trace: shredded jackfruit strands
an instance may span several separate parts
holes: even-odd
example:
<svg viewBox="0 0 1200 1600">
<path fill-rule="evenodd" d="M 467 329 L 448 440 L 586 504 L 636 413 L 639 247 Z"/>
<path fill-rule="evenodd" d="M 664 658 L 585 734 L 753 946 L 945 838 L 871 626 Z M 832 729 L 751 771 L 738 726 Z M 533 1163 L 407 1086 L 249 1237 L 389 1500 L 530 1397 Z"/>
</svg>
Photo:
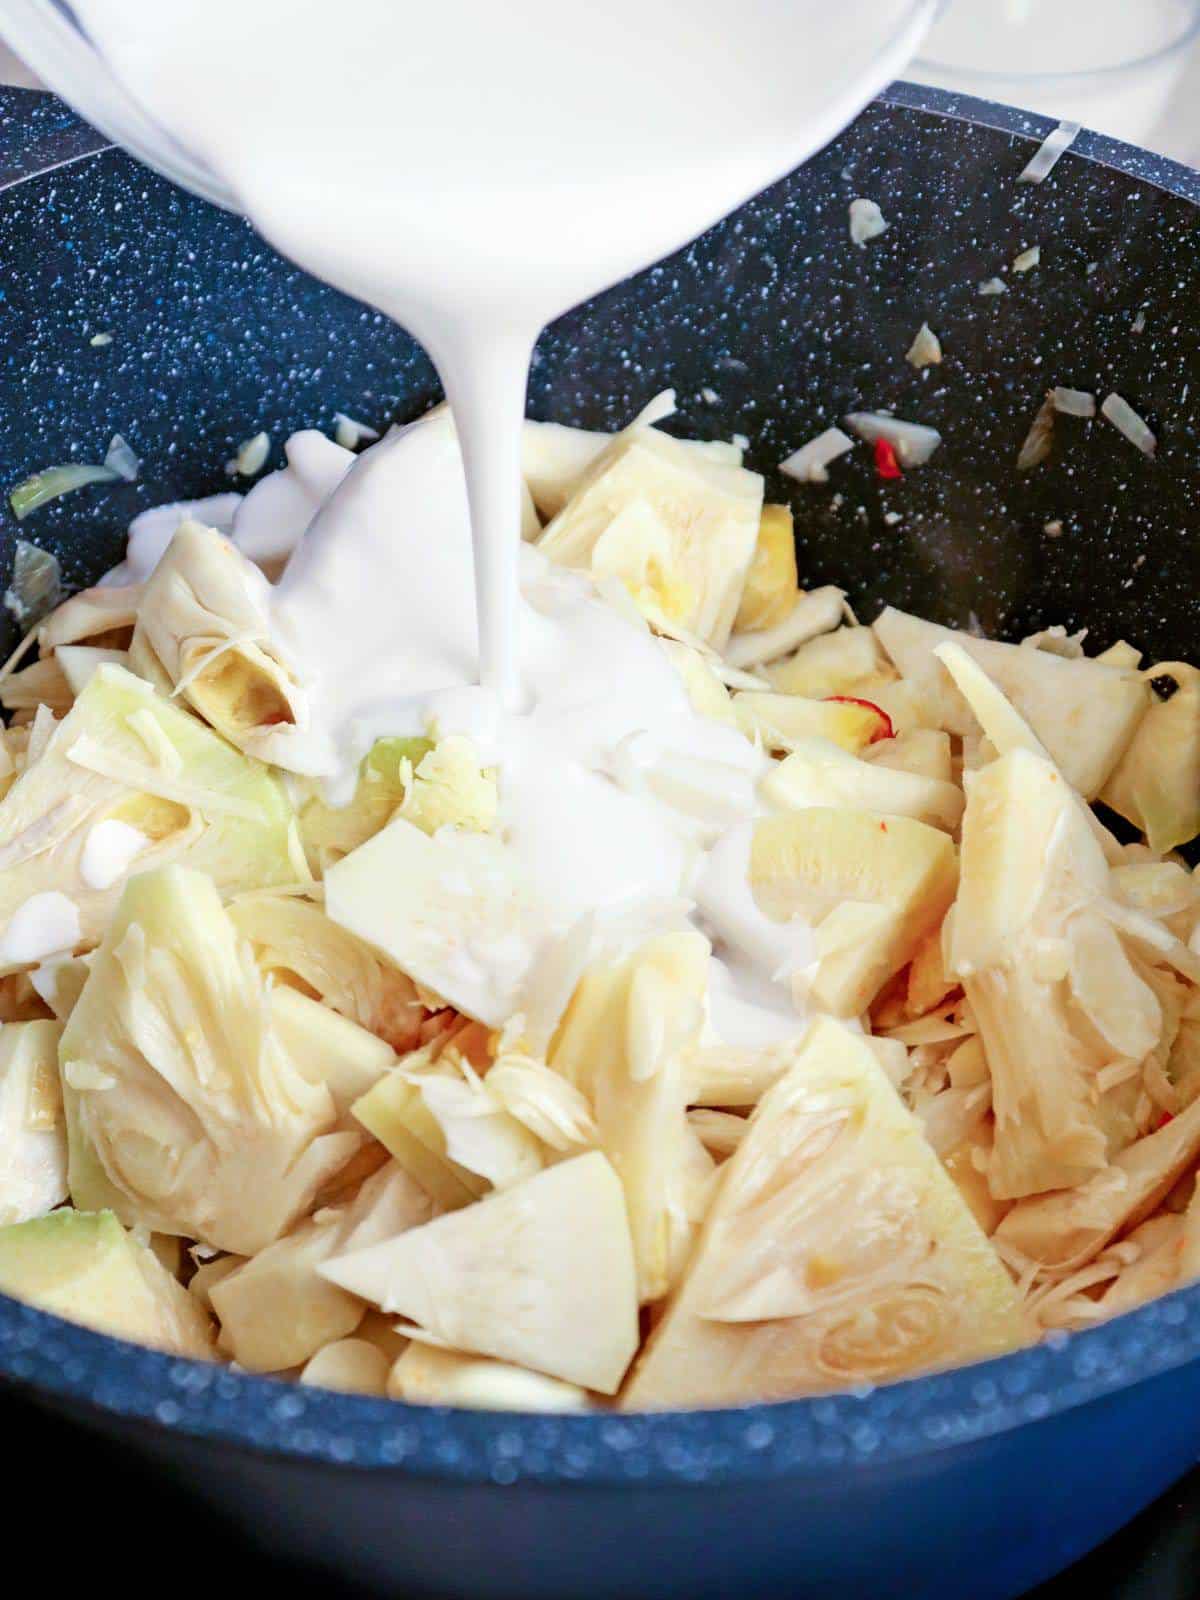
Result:
<svg viewBox="0 0 1200 1600">
<path fill-rule="evenodd" d="M 531 422 L 525 462 L 546 629 L 593 605 L 650 655 L 698 748 L 619 724 L 607 703 L 565 701 L 553 738 L 590 737 L 605 796 L 635 850 L 645 812 L 670 814 L 649 855 L 679 868 L 612 893 L 606 881 L 554 924 L 519 869 L 514 840 L 584 815 L 566 782 L 513 799 L 522 771 L 487 716 L 462 717 L 456 690 L 371 729 L 342 798 L 284 758 L 315 704 L 301 641 L 277 637 L 272 584 L 227 535 L 187 519 L 130 583 L 60 599 L 52 559 L 25 545 L 26 636 L 0 672 L 0 701 L 17 724 L 0 732 L 0 1287 L 177 1353 L 406 1401 L 575 1410 L 755 1402 L 888 1381 L 1095 1324 L 1200 1276 L 1200 883 L 1177 849 L 1200 834 L 1200 672 L 1183 662 L 1149 664 L 1124 640 L 1093 656 L 1087 628 L 1046 627 L 1011 645 L 890 610 L 863 627 L 837 586 L 800 590 L 791 507 L 766 505 L 737 445 L 654 435 L 676 404 L 668 390 L 615 437 Z M 143 1321 L 119 1320 L 80 1267 L 53 1300 L 5 1267 L 22 1229 L 65 1225 L 135 1272 Z M 927 464 L 943 442 L 935 429 L 881 412 L 854 412 L 780 463 L 785 478 L 818 485 L 857 439 L 884 444 L 900 473 Z M 1090 391 L 1050 388 L 1015 465 L 1033 469 L 1098 409 Z M 1100 412 L 1149 454 L 1154 435 L 1112 395 Z M 939 337 L 924 323 L 906 357 L 922 373 L 942 359 Z M 238 473 L 261 472 L 271 444 L 263 433 L 239 451 Z M 1120 845 L 1090 802 L 1121 814 L 1144 842 Z M 863 246 L 887 226 L 869 202 L 854 202 Z M 375 433 L 338 412 L 338 444 L 355 450 Z M 137 460 L 118 438 L 108 464 L 131 481 Z M 586 865 L 593 842 L 581 822 L 566 842 Z"/>
</svg>

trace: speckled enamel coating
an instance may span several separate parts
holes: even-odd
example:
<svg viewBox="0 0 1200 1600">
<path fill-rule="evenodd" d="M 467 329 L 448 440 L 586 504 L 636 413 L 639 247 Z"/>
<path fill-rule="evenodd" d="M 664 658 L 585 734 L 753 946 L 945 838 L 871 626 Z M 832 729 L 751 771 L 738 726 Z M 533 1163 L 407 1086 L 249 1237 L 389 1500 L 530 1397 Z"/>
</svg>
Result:
<svg viewBox="0 0 1200 1600">
<path fill-rule="evenodd" d="M 751 436 L 750 463 L 764 470 L 848 410 L 886 407 L 941 428 L 945 443 L 929 465 L 890 485 L 877 481 L 866 449 L 834 465 L 825 488 L 770 482 L 796 506 L 803 578 L 845 582 L 865 619 L 885 600 L 1011 633 L 1053 622 L 1090 625 L 1099 646 L 1123 634 L 1157 656 L 1197 655 L 1200 546 L 1196 540 L 1200 178 L 1176 165 L 1086 134 L 1040 188 L 1013 182 L 1049 123 L 1017 112 L 898 84 L 825 153 L 678 256 L 565 318 L 543 338 L 530 387 L 534 414 L 611 428 L 668 383 L 680 390 L 679 432 Z M 122 1345 L 0 1298 L 0 1376 L 162 1462 L 278 1546 L 392 1591 L 507 1597 L 718 1595 L 1007 1597 L 1058 1568 L 1122 1522 L 1200 1456 L 1200 1287 L 1094 1330 L 981 1366 L 856 1394 L 733 1411 L 639 1417 L 520 1417 L 412 1408 L 284 1386 Z M 65 459 L 97 459 L 120 430 L 145 460 L 140 483 L 84 490 L 30 517 L 19 532 L 58 551 L 73 585 L 117 560 L 127 519 L 143 506 L 229 487 L 222 465 L 244 437 L 266 428 L 276 461 L 286 433 L 346 411 L 376 425 L 422 412 L 439 392 L 425 355 L 397 329 L 284 264 L 239 221 L 192 200 L 111 150 L 54 100 L 13 90 L 0 94 L 0 348 L 7 402 L 0 411 L 0 483 Z M 1106 423 L 1061 420 L 1055 462 L 1020 480 L 1012 464 L 1045 388 L 1054 383 L 1124 395 L 1159 432 L 1159 459 L 1147 462 Z M 857 194 L 878 200 L 890 230 L 861 251 L 848 240 L 848 201 Z M 940 334 L 946 361 L 922 378 L 902 358 L 922 320 Z M 1023 278 L 1008 271 L 1013 256 L 1038 242 L 1043 261 Z M 0 571 L 18 531 L 5 503 L 0 516 Z M 1012 292 L 981 299 L 978 282 L 999 273 Z"/>
</svg>

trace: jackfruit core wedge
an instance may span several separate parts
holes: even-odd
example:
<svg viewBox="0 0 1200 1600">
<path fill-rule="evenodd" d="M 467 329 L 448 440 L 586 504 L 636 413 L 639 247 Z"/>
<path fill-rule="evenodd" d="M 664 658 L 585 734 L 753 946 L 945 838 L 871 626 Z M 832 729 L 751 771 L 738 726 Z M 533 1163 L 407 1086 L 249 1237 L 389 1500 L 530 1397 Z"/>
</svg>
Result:
<svg viewBox="0 0 1200 1600">
<path fill-rule="evenodd" d="M 0 973 L 28 964 L 18 939 L 7 948 L 5 935 L 21 907 L 34 896 L 55 893 L 66 896 L 78 910 L 78 949 L 93 946 L 103 933 L 128 874 L 180 861 L 208 874 L 224 893 L 296 881 L 306 870 L 295 839 L 293 813 L 280 783 L 265 767 L 235 750 L 190 714 L 120 667 L 105 665 L 96 671 L 40 756 L 23 772 L 0 803 Z M 115 821 L 136 832 L 144 842 L 130 855 L 96 851 L 96 827 Z"/>
<path fill-rule="evenodd" d="M 789 1071 L 763 1098 L 742 1141 L 726 1163 L 706 1221 L 681 1283 L 656 1326 L 622 1396 L 623 1409 L 736 1404 L 814 1394 L 996 1355 L 1025 1342 L 1017 1292 L 1004 1268 L 910 1113 L 904 1108 L 865 1041 L 831 1019 L 817 1019 L 800 1045 Z"/>
<path fill-rule="evenodd" d="M 339 1110 L 325 1083 L 313 1081 L 292 1061 L 272 1026 L 265 985 L 249 946 L 239 939 L 210 879 L 176 865 L 133 878 L 127 887 L 60 1042 L 72 1201 L 82 1209 L 112 1209 L 124 1223 L 188 1237 L 240 1255 L 254 1255 L 307 1210 L 317 1192 L 364 1144 L 360 1133 L 334 1132 Z"/>
</svg>

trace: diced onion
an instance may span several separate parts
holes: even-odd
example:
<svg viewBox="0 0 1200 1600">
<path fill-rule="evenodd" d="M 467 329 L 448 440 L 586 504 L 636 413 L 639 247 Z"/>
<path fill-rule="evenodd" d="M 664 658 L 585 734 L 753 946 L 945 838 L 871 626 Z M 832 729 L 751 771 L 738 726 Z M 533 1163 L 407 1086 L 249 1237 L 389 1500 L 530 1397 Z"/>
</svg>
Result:
<svg viewBox="0 0 1200 1600">
<path fill-rule="evenodd" d="M 850 236 L 854 244 L 862 248 L 870 241 L 882 235 L 889 226 L 876 202 L 862 198 L 857 198 L 851 201 L 849 211 L 849 226 Z"/>
<path fill-rule="evenodd" d="M 870 444 L 882 438 L 893 446 L 900 464 L 906 468 L 915 468 L 927 462 L 942 442 L 940 433 L 932 427 L 902 420 L 886 413 L 861 412 L 848 414 L 843 420 L 850 431 Z"/>
<path fill-rule="evenodd" d="M 115 481 L 117 475 L 110 467 L 84 463 L 66 463 L 34 474 L 17 485 L 10 493 L 10 504 L 17 520 L 21 520 L 50 501 L 91 483 Z"/>
<path fill-rule="evenodd" d="M 838 427 L 831 427 L 805 444 L 779 464 L 780 472 L 801 482 L 816 483 L 828 483 L 828 464 L 854 448 L 854 441 Z"/>
<path fill-rule="evenodd" d="M 919 370 L 942 361 L 943 354 L 940 340 L 925 321 L 918 330 L 906 355 L 906 361 Z"/>
<path fill-rule="evenodd" d="M 1146 323 L 1145 309 L 1140 309 L 1131 325 L 1131 333 L 1139 335 L 1145 331 Z"/>
<path fill-rule="evenodd" d="M 1024 274 L 1040 263 L 1041 250 L 1039 245 L 1034 245 L 1017 255 L 1012 262 L 1012 269 L 1015 273 Z"/>
<path fill-rule="evenodd" d="M 4 597 L 5 606 L 18 623 L 30 628 L 55 608 L 61 596 L 61 573 L 57 557 L 24 540 L 16 541 L 12 582 Z"/>
<path fill-rule="evenodd" d="M 1047 177 L 1060 158 L 1073 143 L 1081 130 L 1081 124 L 1070 121 L 1062 121 L 1046 138 L 1017 178 L 1017 183 L 1040 183 Z"/>
<path fill-rule="evenodd" d="M 1061 414 L 1090 419 L 1096 415 L 1096 403 L 1094 395 L 1089 392 L 1066 387 L 1057 386 L 1050 392 L 1055 411 Z"/>
<path fill-rule="evenodd" d="M 1043 401 L 1024 440 L 1017 458 L 1016 469 L 1020 472 L 1028 471 L 1048 458 L 1051 452 L 1056 411 L 1053 395 L 1049 393 Z"/>
<path fill-rule="evenodd" d="M 982 297 L 1000 296 L 1009 293 L 1008 287 L 999 276 L 980 282 L 977 293 Z"/>
<path fill-rule="evenodd" d="M 1101 407 L 1101 414 L 1144 454 L 1150 457 L 1155 456 L 1157 445 L 1156 436 L 1146 423 L 1123 398 L 1114 392 L 1105 399 Z"/>
<path fill-rule="evenodd" d="M 114 335 L 109 332 L 99 332 L 90 337 L 89 344 L 93 347 L 99 348 L 109 346 L 113 341 Z"/>
<path fill-rule="evenodd" d="M 110 442 L 104 461 L 104 466 L 120 478 L 132 483 L 137 480 L 141 462 L 127 442 L 120 434 L 114 434 Z"/>
<path fill-rule="evenodd" d="M 265 432 L 260 432 L 242 443 L 233 459 L 226 464 L 226 472 L 231 476 L 252 477 L 262 470 L 269 456 L 271 445 L 270 436 Z"/>
</svg>

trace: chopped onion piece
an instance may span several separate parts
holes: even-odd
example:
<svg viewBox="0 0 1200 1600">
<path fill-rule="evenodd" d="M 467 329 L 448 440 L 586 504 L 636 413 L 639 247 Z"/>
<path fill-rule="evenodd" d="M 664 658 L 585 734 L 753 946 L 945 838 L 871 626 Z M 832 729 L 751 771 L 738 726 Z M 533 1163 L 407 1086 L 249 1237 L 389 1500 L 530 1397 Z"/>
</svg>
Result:
<svg viewBox="0 0 1200 1600">
<path fill-rule="evenodd" d="M 137 480 L 141 462 L 127 442 L 120 434 L 114 434 L 108 448 L 103 465 L 118 477 L 128 482 L 133 482 Z"/>
<path fill-rule="evenodd" d="M 1017 178 L 1018 183 L 1040 183 L 1047 177 L 1060 158 L 1073 143 L 1081 130 L 1081 124 L 1070 121 L 1062 121 L 1046 138 Z"/>
<path fill-rule="evenodd" d="M 882 235 L 889 226 L 876 202 L 862 198 L 857 198 L 851 201 L 849 211 L 849 226 L 850 236 L 854 244 L 862 248 L 870 241 Z"/>
<path fill-rule="evenodd" d="M 1101 413 L 1108 420 L 1133 444 L 1147 456 L 1152 457 L 1156 454 L 1157 442 L 1156 436 L 1146 423 L 1123 398 L 1114 392 L 1109 394 L 1101 406 Z"/>
<path fill-rule="evenodd" d="M 1019 274 L 1024 274 L 1040 263 L 1041 252 L 1040 245 L 1034 245 L 1017 255 L 1012 262 L 1012 270 Z"/>
<path fill-rule="evenodd" d="M 16 519 L 20 521 L 47 502 L 92 483 L 114 481 L 118 475 L 109 467 L 93 464 L 71 462 L 36 473 L 17 485 L 10 493 L 10 503 Z"/>
<path fill-rule="evenodd" d="M 93 347 L 99 348 L 109 346 L 113 341 L 114 335 L 109 332 L 99 332 L 90 337 L 89 344 Z"/>
<path fill-rule="evenodd" d="M 1028 471 L 1048 458 L 1051 452 L 1056 411 L 1052 392 L 1045 397 L 1020 449 L 1016 464 L 1017 472 Z"/>
<path fill-rule="evenodd" d="M 982 297 L 1000 296 L 1009 293 L 1008 287 L 1000 277 L 993 277 L 980 283 L 978 289 L 978 294 Z"/>
<path fill-rule="evenodd" d="M 907 362 L 919 370 L 942 361 L 943 355 L 941 344 L 937 336 L 925 321 L 919 328 L 905 357 Z"/>
<path fill-rule="evenodd" d="M 1096 415 L 1096 401 L 1092 393 L 1071 388 L 1057 386 L 1050 392 L 1055 411 L 1061 414 L 1090 419 Z"/>
<path fill-rule="evenodd" d="M 854 441 L 838 427 L 831 427 L 805 444 L 779 464 L 780 472 L 801 482 L 816 483 L 828 483 L 827 465 L 854 447 Z"/>
<path fill-rule="evenodd" d="M 1145 331 L 1146 323 L 1146 317 L 1144 308 L 1139 310 L 1131 326 L 1131 332 L 1136 335 L 1139 335 Z"/>
<path fill-rule="evenodd" d="M 380 432 L 340 411 L 334 413 L 335 431 L 335 442 L 346 449 L 355 450 L 360 443 L 377 440 L 380 436 Z"/>
<path fill-rule="evenodd" d="M 62 595 L 61 572 L 57 558 L 53 554 L 19 538 L 15 547 L 12 583 L 4 595 L 4 606 L 21 626 L 30 628 L 56 607 Z"/>
<path fill-rule="evenodd" d="M 844 419 L 846 426 L 856 435 L 870 444 L 883 438 L 892 445 L 902 466 L 906 468 L 918 467 L 927 462 L 942 442 L 940 433 L 932 427 L 902 420 L 886 413 L 863 412 L 848 414 Z"/>
<path fill-rule="evenodd" d="M 262 470 L 269 456 L 271 445 L 270 436 L 265 432 L 260 432 L 242 443 L 233 459 L 226 464 L 226 473 L 231 476 L 252 477 Z"/>
</svg>

